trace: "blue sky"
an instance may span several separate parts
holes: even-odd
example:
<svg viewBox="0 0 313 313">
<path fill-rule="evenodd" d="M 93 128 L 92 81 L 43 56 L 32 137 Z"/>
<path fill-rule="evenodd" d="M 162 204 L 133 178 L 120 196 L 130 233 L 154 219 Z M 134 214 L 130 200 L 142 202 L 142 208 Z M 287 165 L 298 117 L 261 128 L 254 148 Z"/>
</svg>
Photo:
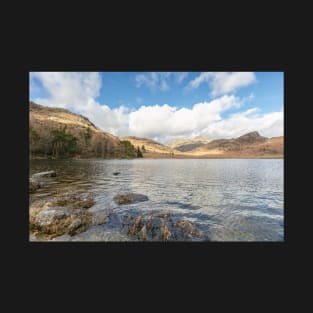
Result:
<svg viewBox="0 0 313 313">
<path fill-rule="evenodd" d="M 48 106 L 63 107 L 86 116 L 99 127 L 118 136 L 129 135 L 134 135 L 158 140 L 164 143 L 172 139 L 201 135 L 211 138 L 230 138 L 238 136 L 249 131 L 257 130 L 263 135 L 271 137 L 283 135 L 283 101 L 284 92 L 283 88 L 284 74 L 280 72 L 104 72 L 100 73 L 92 72 L 30 72 L 30 100 Z"/>
<path fill-rule="evenodd" d="M 185 90 L 186 83 L 200 75 L 202 72 L 189 72 L 187 77 L 179 83 L 177 79 L 181 73 L 177 72 L 173 73 L 166 81 L 169 88 L 162 91 L 159 87 L 154 90 L 148 87 L 144 87 L 136 88 L 136 83 L 135 79 L 136 75 L 147 74 L 139 72 L 108 72 L 102 74 L 103 87 L 97 100 L 101 103 L 107 104 L 114 108 L 124 104 L 138 109 L 143 104 L 147 105 L 162 104 L 170 104 L 177 107 L 184 107 L 191 108 L 193 104 L 214 99 L 210 94 L 210 88 L 205 84 L 201 84 L 196 90 L 188 91 Z M 265 113 L 281 109 L 283 102 L 283 72 L 256 72 L 257 82 L 241 89 L 237 90 L 236 94 L 241 97 L 245 97 L 251 94 L 256 96 L 251 100 L 247 107 L 259 106 Z"/>
</svg>

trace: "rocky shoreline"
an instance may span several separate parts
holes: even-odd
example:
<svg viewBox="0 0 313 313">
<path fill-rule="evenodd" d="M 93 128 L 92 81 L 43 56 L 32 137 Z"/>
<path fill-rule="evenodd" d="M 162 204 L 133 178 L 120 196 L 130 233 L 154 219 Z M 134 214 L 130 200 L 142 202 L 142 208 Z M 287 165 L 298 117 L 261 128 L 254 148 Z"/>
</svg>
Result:
<svg viewBox="0 0 313 313">
<path fill-rule="evenodd" d="M 131 209 L 126 207 L 122 210 L 106 209 L 95 211 L 89 210 L 95 203 L 95 194 L 88 192 L 81 193 L 73 192 L 68 192 L 64 193 L 58 193 L 46 200 L 37 200 L 30 203 L 29 212 L 29 221 L 30 241 L 201 241 L 208 240 L 194 223 L 186 219 L 182 219 L 168 212 L 155 211 L 143 213 L 133 208 Z M 134 193 L 122 193 L 117 195 L 113 198 L 117 205 L 123 205 L 132 204 L 148 200 L 148 196 Z M 57 174 L 54 172 L 46 172 L 33 175 L 30 180 L 29 191 L 34 193 L 40 186 L 40 182 L 34 178 L 47 177 L 53 177 Z"/>
</svg>

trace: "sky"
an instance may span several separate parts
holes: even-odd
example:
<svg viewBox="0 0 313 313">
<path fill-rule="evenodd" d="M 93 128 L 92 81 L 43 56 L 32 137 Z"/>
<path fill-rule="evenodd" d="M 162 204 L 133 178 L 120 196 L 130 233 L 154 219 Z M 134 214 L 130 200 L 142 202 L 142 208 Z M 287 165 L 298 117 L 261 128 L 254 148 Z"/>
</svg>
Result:
<svg viewBox="0 0 313 313">
<path fill-rule="evenodd" d="M 177 138 L 192 138 L 200 135 L 210 139 L 227 138 L 235 138 L 251 131 L 258 131 L 262 136 L 270 137 L 283 136 L 284 72 L 30 72 L 29 83 L 30 100 L 45 106 L 65 108 L 75 113 L 82 114 L 88 118 L 97 126 L 103 130 L 117 136 L 135 136 L 149 138 L 164 143 Z"/>
</svg>

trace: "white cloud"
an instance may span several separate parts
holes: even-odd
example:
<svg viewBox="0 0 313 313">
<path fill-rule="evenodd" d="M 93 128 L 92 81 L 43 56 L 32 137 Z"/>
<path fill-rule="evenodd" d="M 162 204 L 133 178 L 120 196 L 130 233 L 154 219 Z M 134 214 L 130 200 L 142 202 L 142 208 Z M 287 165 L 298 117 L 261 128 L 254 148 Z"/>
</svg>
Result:
<svg viewBox="0 0 313 313">
<path fill-rule="evenodd" d="M 40 104 L 51 106 L 62 107 L 78 112 L 88 118 L 97 126 L 103 130 L 118 136 L 133 135 L 158 140 L 164 143 L 173 138 L 182 137 L 190 138 L 199 135 L 207 136 L 209 138 L 230 138 L 239 136 L 251 131 L 259 131 L 261 135 L 270 137 L 283 135 L 283 111 L 264 114 L 256 107 L 242 112 L 238 112 L 226 118 L 222 118 L 222 113 L 232 109 L 238 109 L 253 96 L 242 98 L 231 95 L 225 95 L 208 102 L 195 103 L 191 108 L 179 108 L 166 104 L 160 105 L 140 106 L 136 111 L 124 106 L 113 109 L 96 101 L 102 84 L 101 77 L 98 73 L 31 73 L 31 77 L 39 80 L 49 96 L 45 98 L 32 100 Z M 32 79 L 30 84 L 35 84 Z"/>
<path fill-rule="evenodd" d="M 29 77 L 39 79 L 42 85 L 49 94 L 50 98 L 38 99 L 39 102 L 45 105 L 52 106 L 70 108 L 74 106 L 77 109 L 84 108 L 89 101 L 96 98 L 99 94 L 102 83 L 100 74 L 95 72 L 31 72 Z"/>
<path fill-rule="evenodd" d="M 283 120 L 284 116 L 282 111 L 264 114 L 256 113 L 261 110 L 257 108 L 253 108 L 243 112 L 237 113 L 226 119 L 218 121 L 214 123 L 209 124 L 206 128 L 202 129 L 201 134 L 208 137 L 213 138 L 234 138 L 242 135 L 249 132 L 254 131 L 258 131 L 262 136 L 269 137 L 282 136 L 283 134 L 284 121 Z"/>
<path fill-rule="evenodd" d="M 211 92 L 212 96 L 217 96 L 228 93 L 233 92 L 242 87 L 244 87 L 256 82 L 256 78 L 254 72 L 203 72 L 197 77 L 188 83 L 186 87 L 187 90 L 197 89 L 202 83 L 208 83 L 209 87 L 211 88 Z"/>
<path fill-rule="evenodd" d="M 241 105 L 241 100 L 234 96 L 224 96 L 210 102 L 196 103 L 191 109 L 183 108 L 178 109 L 175 107 L 165 104 L 161 106 L 160 105 L 148 106 L 142 106 L 137 110 L 129 114 L 129 131 L 132 135 L 152 138 L 157 137 L 164 142 L 168 136 L 188 136 L 198 133 L 209 124 L 221 120 L 221 113 L 231 108 L 237 108 Z"/>
<path fill-rule="evenodd" d="M 170 89 L 169 85 L 168 84 L 168 80 L 171 74 L 170 72 L 150 72 L 152 73 L 143 74 L 139 74 L 135 76 L 135 84 L 138 89 L 142 86 L 148 87 L 151 91 L 162 90 L 160 91 L 165 91 Z"/>
</svg>

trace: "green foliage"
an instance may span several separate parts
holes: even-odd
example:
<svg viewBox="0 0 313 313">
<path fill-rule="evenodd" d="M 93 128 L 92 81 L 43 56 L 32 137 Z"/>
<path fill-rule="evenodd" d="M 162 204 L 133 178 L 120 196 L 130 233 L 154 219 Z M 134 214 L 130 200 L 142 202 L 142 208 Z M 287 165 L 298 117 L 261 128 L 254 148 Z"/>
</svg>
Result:
<svg viewBox="0 0 313 313">
<path fill-rule="evenodd" d="M 131 142 L 127 140 L 122 140 L 124 141 L 121 141 L 122 146 L 123 145 L 125 152 L 126 156 L 129 157 L 136 157 L 137 155 L 135 147 L 131 144 Z"/>
<path fill-rule="evenodd" d="M 138 145 L 137 150 L 137 156 L 138 158 L 142 158 L 143 156 L 143 155 Z"/>
<path fill-rule="evenodd" d="M 53 130 L 50 132 L 51 138 L 52 148 L 52 152 L 55 157 L 65 157 L 72 156 L 79 152 L 78 144 L 77 143 L 78 139 L 74 136 L 68 133 L 66 133 L 66 126 L 61 130 Z"/>
</svg>

